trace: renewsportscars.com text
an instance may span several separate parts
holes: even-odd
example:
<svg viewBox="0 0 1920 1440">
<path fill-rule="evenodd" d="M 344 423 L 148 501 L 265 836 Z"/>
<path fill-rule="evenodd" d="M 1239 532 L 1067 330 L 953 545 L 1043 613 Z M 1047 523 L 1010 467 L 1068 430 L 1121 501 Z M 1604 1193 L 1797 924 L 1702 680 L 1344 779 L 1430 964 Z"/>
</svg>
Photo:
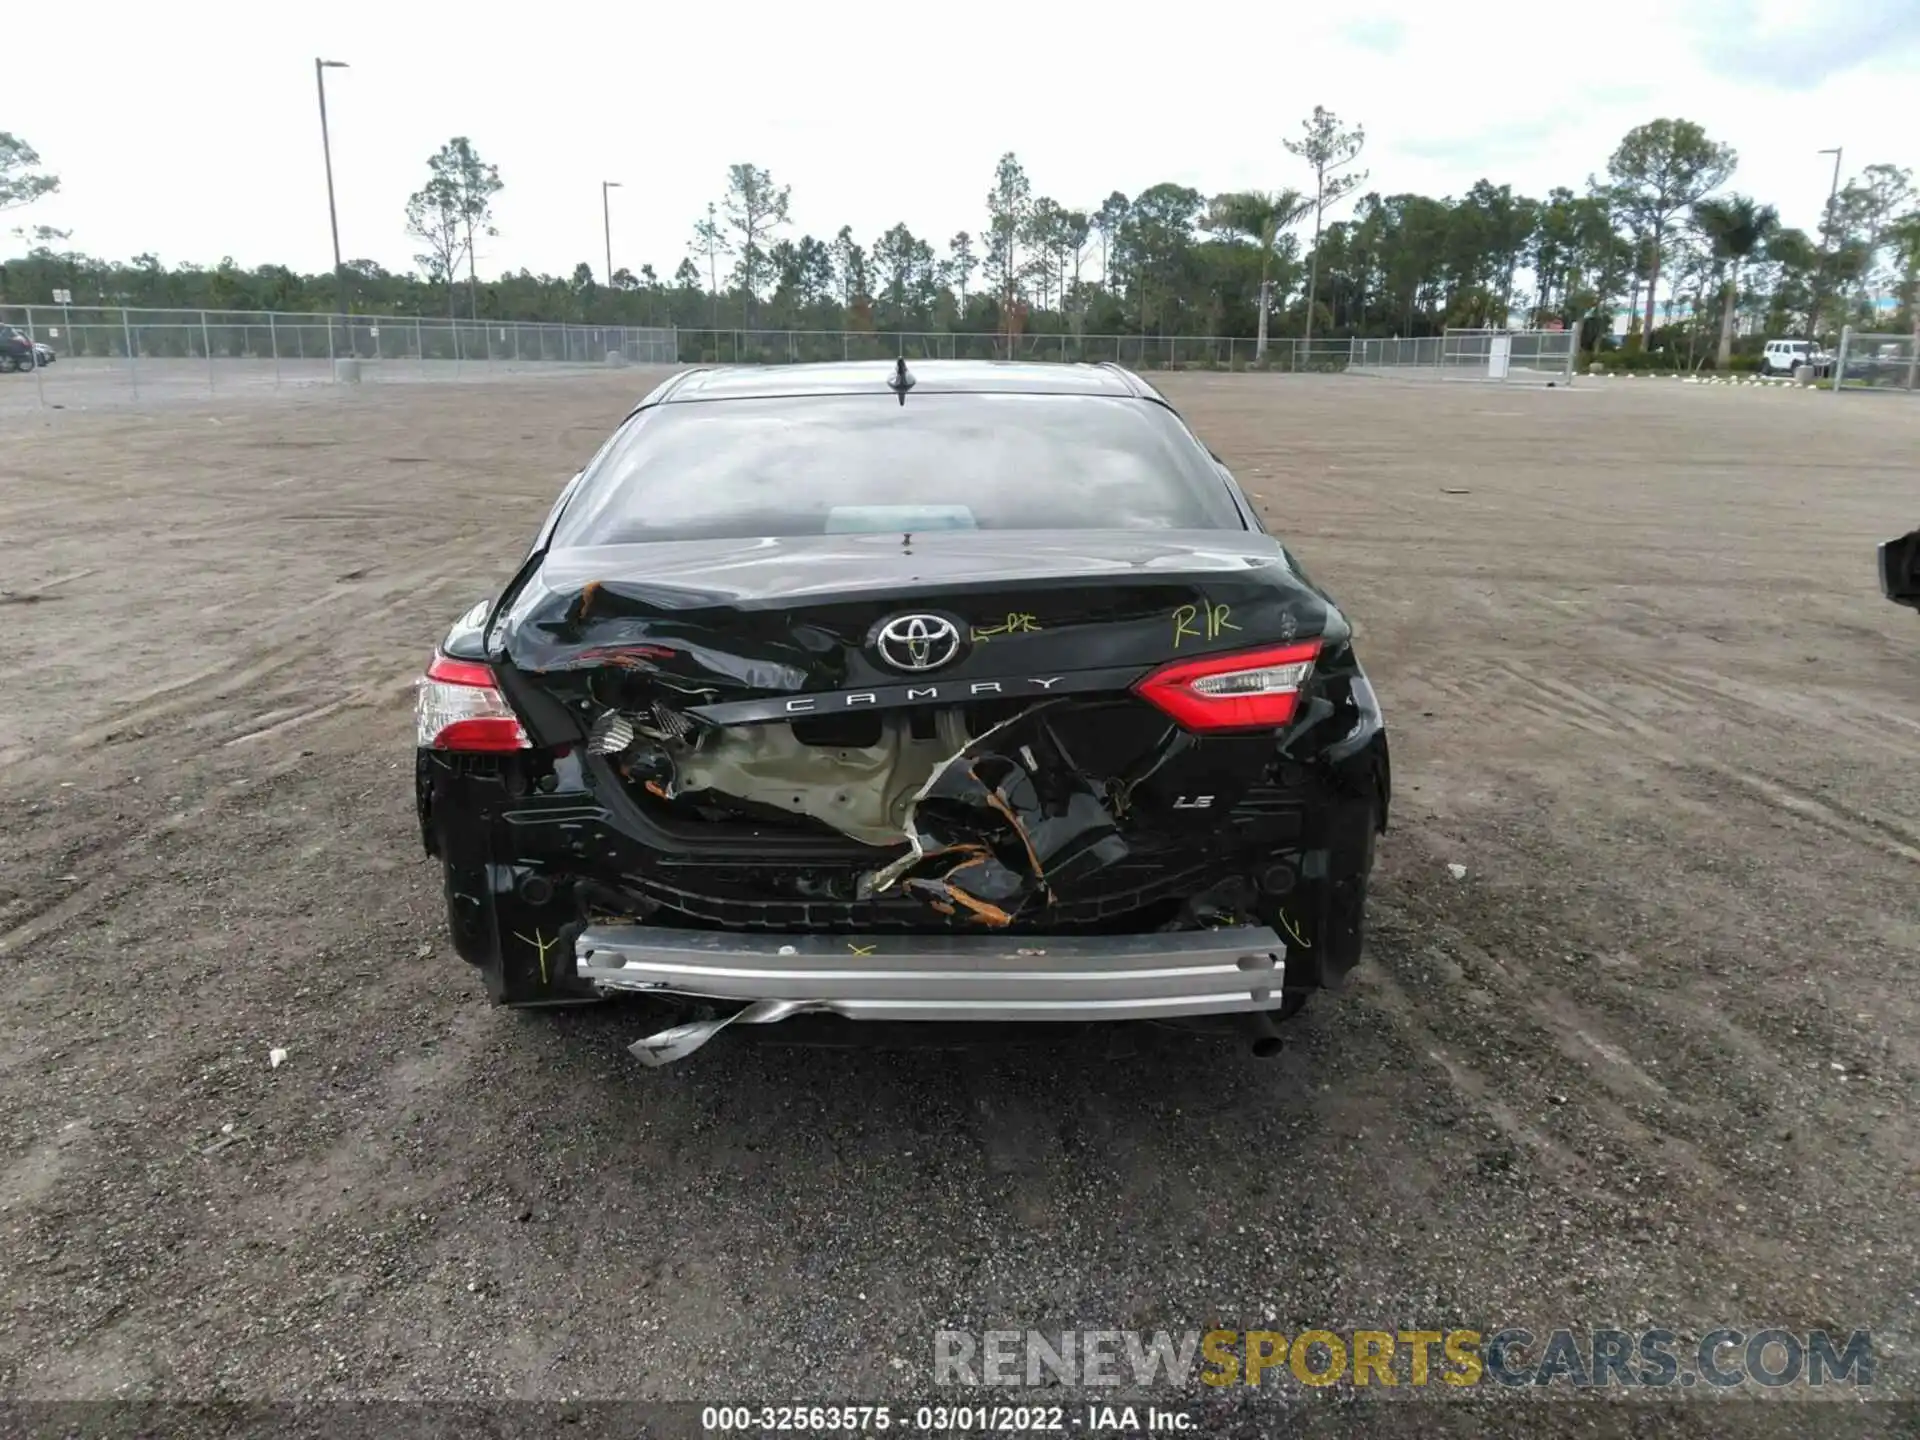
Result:
<svg viewBox="0 0 1920 1440">
<path fill-rule="evenodd" d="M 1632 1332 L 1606 1328 L 1541 1331 L 1509 1326 L 1496 1330 L 1448 1329 L 1140 1332 L 1123 1330 L 936 1332 L 934 1351 L 934 1383 L 945 1386 L 1025 1387 L 1046 1385 L 1180 1388 L 1296 1384 L 1308 1386 L 1557 1386 L 1581 1388 L 1871 1386 L 1876 1358 L 1870 1333 L 1857 1330 L 1838 1337 L 1825 1330 L 1798 1332 L 1776 1327 L 1715 1329 L 1691 1341 L 1663 1327 Z"/>
</svg>

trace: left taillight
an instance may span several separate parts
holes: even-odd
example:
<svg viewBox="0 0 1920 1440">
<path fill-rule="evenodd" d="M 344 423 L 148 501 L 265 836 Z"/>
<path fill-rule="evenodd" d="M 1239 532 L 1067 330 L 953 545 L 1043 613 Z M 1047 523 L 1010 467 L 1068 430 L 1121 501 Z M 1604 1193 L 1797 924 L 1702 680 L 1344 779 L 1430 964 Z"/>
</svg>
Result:
<svg viewBox="0 0 1920 1440">
<path fill-rule="evenodd" d="M 1320 647 L 1317 640 L 1292 645 L 1204 656 L 1163 666 L 1135 684 L 1135 691 L 1189 730 L 1200 732 L 1276 728 L 1292 721 L 1302 691 L 1310 678 Z"/>
<path fill-rule="evenodd" d="M 529 738 L 498 687 L 489 665 L 437 655 L 416 687 L 417 744 L 421 747 L 462 753 L 505 753 L 531 748 Z"/>
</svg>

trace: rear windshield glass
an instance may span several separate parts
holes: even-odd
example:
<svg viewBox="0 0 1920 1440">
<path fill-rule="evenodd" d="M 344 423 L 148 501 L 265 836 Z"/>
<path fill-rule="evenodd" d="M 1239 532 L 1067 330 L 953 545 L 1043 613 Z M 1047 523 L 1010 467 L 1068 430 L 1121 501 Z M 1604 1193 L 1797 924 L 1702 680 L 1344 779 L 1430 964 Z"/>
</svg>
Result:
<svg viewBox="0 0 1920 1440">
<path fill-rule="evenodd" d="M 558 549 L 679 538 L 789 537 L 866 530 L 1244 529 L 1243 523 L 1207 453 L 1163 406 L 1139 400 L 1071 395 L 910 393 L 903 407 L 893 394 L 667 403 L 639 415 L 585 480 L 561 521 L 553 541 Z"/>
</svg>

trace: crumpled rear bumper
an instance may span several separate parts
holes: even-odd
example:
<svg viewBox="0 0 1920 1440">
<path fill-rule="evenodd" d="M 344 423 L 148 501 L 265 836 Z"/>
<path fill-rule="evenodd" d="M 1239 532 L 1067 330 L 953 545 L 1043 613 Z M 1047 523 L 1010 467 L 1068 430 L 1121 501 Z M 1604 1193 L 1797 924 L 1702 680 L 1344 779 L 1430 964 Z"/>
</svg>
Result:
<svg viewBox="0 0 1920 1440">
<path fill-rule="evenodd" d="M 747 1009 L 719 1020 L 684 1026 L 640 1042 L 634 1052 L 655 1065 L 691 1052 L 727 1023 L 770 1023 L 798 1013 L 822 1012 L 860 1020 L 963 1021 L 1105 1021 L 1238 1013 L 1276 1009 L 1282 1004 L 1286 946 L 1274 929 L 1253 927 L 1111 936 L 743 934 L 633 926 L 599 926 L 583 930 L 575 944 L 577 977 L 603 993 L 634 992 L 745 1002 Z"/>
</svg>

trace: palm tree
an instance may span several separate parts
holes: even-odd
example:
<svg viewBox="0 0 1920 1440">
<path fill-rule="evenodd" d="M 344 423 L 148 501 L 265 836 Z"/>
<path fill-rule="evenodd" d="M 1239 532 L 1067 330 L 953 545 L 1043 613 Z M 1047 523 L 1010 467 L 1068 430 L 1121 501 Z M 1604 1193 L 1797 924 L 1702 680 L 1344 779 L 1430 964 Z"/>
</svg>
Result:
<svg viewBox="0 0 1920 1440">
<path fill-rule="evenodd" d="M 1692 208 L 1693 224 L 1709 242 L 1714 260 L 1727 268 L 1722 293 L 1722 313 L 1716 368 L 1725 371 L 1730 363 L 1741 266 L 1757 252 L 1778 227 L 1778 213 L 1774 206 L 1759 204 L 1750 197 L 1737 194 L 1696 202 Z"/>
<path fill-rule="evenodd" d="M 1250 240 L 1259 248 L 1261 261 L 1256 359 L 1264 359 L 1268 338 L 1269 287 L 1268 272 L 1280 234 L 1304 217 L 1313 207 L 1313 202 L 1290 188 L 1276 192 L 1248 191 L 1218 195 L 1212 199 L 1204 227 Z"/>
</svg>

